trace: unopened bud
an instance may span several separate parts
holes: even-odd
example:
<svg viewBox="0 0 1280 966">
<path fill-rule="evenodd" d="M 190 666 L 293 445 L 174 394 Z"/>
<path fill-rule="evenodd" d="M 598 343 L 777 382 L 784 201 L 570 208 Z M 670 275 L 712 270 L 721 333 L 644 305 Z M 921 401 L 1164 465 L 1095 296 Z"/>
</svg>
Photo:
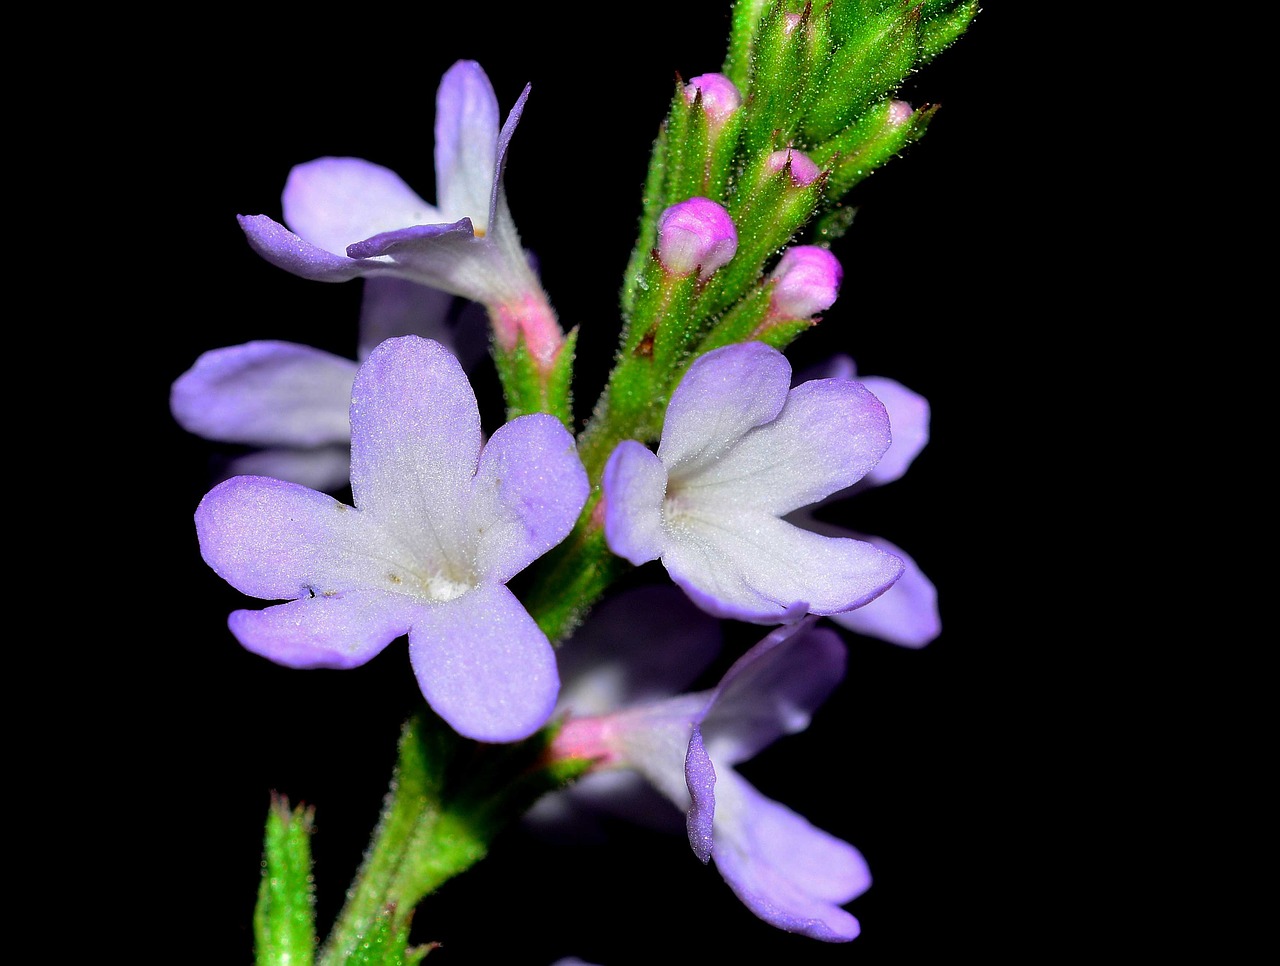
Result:
<svg viewBox="0 0 1280 966">
<path fill-rule="evenodd" d="M 657 228 L 657 253 L 664 270 L 676 275 L 687 275 L 696 271 L 703 281 L 730 260 L 737 251 L 738 242 L 736 229 L 726 210 L 714 201 L 701 197 L 694 197 L 667 208 L 660 217 Z"/>
<path fill-rule="evenodd" d="M 913 115 L 913 109 L 909 102 L 901 100 L 892 100 L 889 105 L 889 109 L 886 120 L 887 125 L 891 127 L 897 127 L 906 122 Z"/>
<path fill-rule="evenodd" d="M 774 284 L 771 298 L 770 313 L 775 317 L 791 319 L 808 318 L 829 308 L 835 301 L 843 276 L 842 266 L 830 251 L 819 246 L 799 245 L 787 249 L 769 277 Z"/>
<path fill-rule="evenodd" d="M 687 102 L 692 105 L 700 92 L 702 107 L 713 126 L 720 127 L 742 104 L 742 96 L 738 89 L 725 75 L 718 73 L 706 73 L 690 79 L 684 87 L 684 95 Z"/>
<path fill-rule="evenodd" d="M 794 149 L 788 148 L 773 152 L 767 160 L 766 165 L 767 169 L 772 172 L 782 172 L 790 162 L 790 174 L 793 185 L 800 187 L 807 186 L 820 176 L 821 170 L 806 154 Z"/>
</svg>

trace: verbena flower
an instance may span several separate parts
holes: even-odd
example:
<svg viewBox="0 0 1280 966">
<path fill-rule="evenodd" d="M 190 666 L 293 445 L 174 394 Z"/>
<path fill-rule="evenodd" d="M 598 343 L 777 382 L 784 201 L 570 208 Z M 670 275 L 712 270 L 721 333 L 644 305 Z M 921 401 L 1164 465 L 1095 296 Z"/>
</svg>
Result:
<svg viewBox="0 0 1280 966">
<path fill-rule="evenodd" d="M 637 565 L 660 558 L 673 580 L 701 607 L 716 616 L 760 623 L 786 622 L 807 613 L 835 614 L 867 604 L 888 589 L 903 572 L 902 560 L 864 540 L 827 537 L 802 529 L 781 518 L 854 484 L 873 469 L 890 445 L 889 422 L 884 406 L 864 385 L 849 379 L 819 379 L 790 388 L 791 366 L 782 353 L 760 342 L 747 342 L 718 348 L 695 360 L 671 397 L 656 454 L 634 439 L 622 442 L 612 453 L 603 472 L 604 528 L 610 550 Z"/>
<path fill-rule="evenodd" d="M 209 440 L 246 448 L 229 459 L 219 478 L 240 475 L 266 475 L 331 492 L 347 486 L 350 461 L 350 391 L 358 365 L 381 340 L 414 333 L 449 347 L 469 372 L 484 354 L 486 334 L 475 303 L 466 303 L 445 292 L 395 278 L 376 278 L 366 281 L 361 306 L 357 355 L 355 360 L 302 344 L 278 340 L 262 340 L 208 350 L 171 385 L 170 408 L 175 420 L 187 431 Z"/>
<path fill-rule="evenodd" d="M 545 362 L 555 357 L 564 338 L 522 245 L 507 204 L 503 176 L 507 149 L 529 93 L 527 85 L 500 129 L 497 99 L 489 79 L 477 62 L 465 60 L 455 63 L 444 75 L 438 90 L 435 129 L 435 166 L 438 206 L 425 201 L 395 172 L 364 159 L 326 156 L 292 168 L 282 196 L 284 225 L 265 215 L 238 216 L 252 247 L 274 265 L 306 278 L 337 283 L 361 276 L 404 278 L 479 302 L 489 310 L 496 336 L 509 350 L 523 334 L 534 357 Z"/>
<path fill-rule="evenodd" d="M 568 714 L 551 747 L 557 757 L 594 759 L 597 768 L 569 791 L 576 792 L 622 769 L 635 771 L 686 814 L 686 830 L 691 847 L 702 862 L 713 861 L 727 884 L 753 913 L 779 928 L 827 941 L 848 941 L 858 936 L 859 922 L 842 907 L 870 886 L 870 875 L 863 857 L 853 846 L 820 829 L 799 814 L 762 794 L 734 769 L 783 735 L 801 732 L 844 674 L 845 650 L 834 631 L 813 628 L 811 618 L 775 630 L 739 659 L 712 690 L 623 704 L 610 712 L 600 713 L 589 697 L 609 692 L 618 666 L 629 660 L 648 660 L 651 644 L 661 638 L 635 631 L 636 625 L 614 632 L 606 659 L 583 675 L 561 703 Z M 573 702 L 580 692 L 589 696 L 581 711 Z M 603 676 L 604 687 L 591 688 L 590 679 Z"/>
<path fill-rule="evenodd" d="M 248 650 L 290 667 L 350 668 L 366 663 L 398 637 L 408 634 L 410 662 L 426 700 L 461 735 L 483 741 L 512 741 L 528 736 L 547 720 L 559 690 L 553 647 L 505 583 L 567 535 L 587 498 L 588 482 L 572 438 L 557 419 L 544 413 L 520 417 L 499 428 L 483 446 L 477 401 L 458 360 L 439 344 L 413 335 L 382 341 L 357 372 L 351 392 L 351 480 L 354 508 L 298 484 L 260 476 L 236 477 L 219 484 L 203 498 L 194 517 L 205 562 L 238 590 L 260 599 L 288 601 L 262 610 L 236 610 L 228 619 L 232 633 Z"/>
<path fill-rule="evenodd" d="M 827 377 L 857 379 L 884 403 L 892 429 L 892 444 L 879 463 L 854 486 L 831 495 L 826 500 L 791 514 L 787 519 L 804 528 L 830 536 L 863 539 L 903 559 L 904 575 L 882 595 L 863 607 L 830 616 L 834 622 L 850 630 L 906 647 L 921 648 L 939 637 L 941 626 L 937 588 L 905 550 L 882 537 L 865 535 L 821 520 L 814 514 L 820 509 L 844 501 L 863 489 L 893 482 L 903 475 L 928 442 L 930 433 L 930 406 L 926 398 L 893 379 L 876 376 L 858 376 L 853 358 L 841 354 L 805 373 L 807 378 Z"/>
</svg>

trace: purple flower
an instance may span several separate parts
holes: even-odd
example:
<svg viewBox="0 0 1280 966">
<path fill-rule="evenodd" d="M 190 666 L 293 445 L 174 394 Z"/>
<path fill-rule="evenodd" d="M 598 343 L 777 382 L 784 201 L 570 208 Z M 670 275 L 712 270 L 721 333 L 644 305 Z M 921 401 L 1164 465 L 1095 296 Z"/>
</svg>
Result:
<svg viewBox="0 0 1280 966">
<path fill-rule="evenodd" d="M 497 100 L 488 77 L 477 62 L 456 62 L 444 75 L 438 90 L 435 129 L 435 166 L 438 206 L 421 199 L 394 171 L 359 158 L 325 156 L 292 169 L 282 196 L 284 225 L 265 215 L 238 216 L 252 247 L 274 265 L 306 278 L 339 283 L 360 276 L 403 278 L 476 301 L 489 308 L 498 340 L 510 350 L 522 334 L 536 359 L 552 360 L 563 343 L 561 330 L 522 246 L 507 204 L 503 179 L 506 151 L 530 90 L 527 85 L 500 130 Z"/>
<path fill-rule="evenodd" d="M 203 557 L 215 571 L 241 592 L 260 599 L 288 601 L 262 610 L 236 610 L 228 625 L 242 646 L 279 664 L 302 668 L 351 668 L 369 661 L 396 638 L 408 634 L 410 662 L 426 700 L 461 735 L 483 741 L 510 741 L 526 737 L 547 721 L 559 691 L 555 654 L 548 640 L 505 583 L 567 535 L 587 498 L 588 483 L 571 436 L 554 416 L 533 413 L 505 424 L 483 446 L 477 401 L 457 359 L 439 344 L 413 335 L 382 341 L 357 372 L 351 392 L 351 483 L 354 507 L 297 484 L 259 476 L 240 476 L 219 484 L 203 498 L 194 516 Z"/>
<path fill-rule="evenodd" d="M 180 427 L 205 439 L 253 448 L 229 460 L 221 476 L 271 476 L 320 490 L 338 490 L 347 485 L 351 458 L 351 386 L 359 364 L 381 340 L 400 335 L 420 335 L 446 345 L 470 372 L 486 351 L 484 322 L 475 303 L 468 302 L 451 318 L 457 299 L 446 292 L 400 279 L 367 279 L 360 312 L 360 333 L 356 361 L 302 344 L 270 339 L 213 349 L 202 354 L 174 383 L 169 394 L 169 408 Z"/>
<path fill-rule="evenodd" d="M 467 302 L 455 319 L 447 322 L 456 299 L 447 293 L 392 277 L 367 280 L 362 300 L 357 361 L 304 345 L 276 340 L 263 340 L 206 351 L 171 386 L 170 407 L 176 421 L 186 430 L 209 440 L 253 448 L 229 461 L 222 476 L 267 475 L 329 492 L 347 486 L 350 461 L 350 390 L 358 365 L 383 338 L 413 333 L 446 344 L 469 372 L 485 352 L 483 320 L 468 312 L 477 306 Z"/>
<path fill-rule="evenodd" d="M 605 535 L 612 552 L 638 565 L 659 557 L 672 578 L 700 607 L 717 616 L 760 623 L 786 623 L 806 613 L 835 614 L 867 604 L 889 588 L 904 568 L 898 557 L 860 539 L 824 537 L 784 521 L 783 516 L 854 484 L 873 469 L 890 444 L 888 415 L 880 401 L 860 383 L 845 379 L 814 380 L 790 389 L 791 366 L 781 353 L 761 342 L 729 345 L 704 354 L 693 363 L 671 397 L 656 455 L 636 440 L 622 441 L 609 458 L 602 477 Z"/>
<path fill-rule="evenodd" d="M 727 884 L 753 913 L 779 928 L 826 941 L 848 941 L 858 936 L 859 922 L 842 907 L 871 885 L 867 865 L 858 851 L 757 790 L 734 769 L 783 735 L 801 732 L 844 674 L 845 650 L 834 631 L 813 628 L 812 618 L 775 630 L 739 659 L 712 690 L 627 703 L 603 714 L 589 703 L 580 710 L 568 689 L 560 705 L 568 715 L 551 748 L 558 757 L 593 759 L 597 767 L 564 795 L 587 789 L 594 781 L 632 769 L 686 814 L 685 829 L 694 852 L 704 862 L 713 861 Z M 638 634 L 632 629 L 613 634 L 609 660 L 588 673 L 612 681 L 617 665 L 662 646 L 661 635 Z M 575 692 L 601 693 L 579 681 Z M 570 639 L 564 653 L 576 646 Z"/>
<path fill-rule="evenodd" d="M 731 260 L 737 249 L 738 240 L 735 226 L 724 208 L 710 199 L 695 197 L 671 206 L 663 211 L 658 220 L 656 252 L 663 268 L 677 276 L 687 276 L 696 272 L 700 280 L 705 281 L 717 270 Z"/>
<path fill-rule="evenodd" d="M 815 518 L 815 509 L 842 501 L 860 490 L 889 483 L 901 477 L 928 442 L 930 430 L 930 405 L 924 397 L 893 379 L 871 376 L 858 378 L 853 359 L 843 354 L 806 373 L 806 378 L 827 377 L 858 379 L 884 403 L 892 430 L 892 444 L 875 468 L 852 487 L 833 494 L 821 503 L 793 513 L 787 519 L 802 527 L 828 536 L 863 539 L 903 559 L 903 576 L 880 597 L 858 609 L 830 616 L 834 622 L 850 630 L 904 647 L 921 648 L 940 636 L 941 630 L 937 588 L 908 553 L 883 537 L 865 535 Z"/>
</svg>

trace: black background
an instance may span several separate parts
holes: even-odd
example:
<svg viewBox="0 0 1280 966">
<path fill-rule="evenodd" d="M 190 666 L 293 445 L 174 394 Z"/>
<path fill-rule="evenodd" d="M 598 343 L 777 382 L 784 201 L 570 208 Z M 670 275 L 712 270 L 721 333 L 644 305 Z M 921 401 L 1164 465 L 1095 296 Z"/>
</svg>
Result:
<svg viewBox="0 0 1280 966">
<path fill-rule="evenodd" d="M 378 813 L 401 722 L 420 702 L 401 641 L 363 668 L 343 673 L 287 671 L 241 650 L 225 627 L 226 614 L 248 604 L 200 561 L 191 515 L 209 484 L 211 446 L 182 432 L 167 415 L 168 385 L 205 350 L 257 338 L 286 338 L 353 355 L 361 282 L 329 285 L 293 278 L 251 253 L 234 215 L 279 213 L 280 191 L 291 166 L 325 154 L 359 156 L 395 169 L 426 198 L 433 199 L 432 132 L 436 83 L 454 60 L 473 57 L 489 72 L 504 116 L 527 81 L 533 89 L 509 153 L 506 185 L 513 215 L 565 327 L 581 326 L 577 400 L 585 416 L 618 336 L 617 293 L 633 239 L 648 152 L 675 80 L 719 68 L 727 32 L 728 2 L 611 18 L 581 8 L 427 11 L 282 25 L 223 17 L 184 45 L 149 52 L 172 100 L 148 104 L 138 215 L 160 269 L 139 272 L 135 311 L 153 326 L 139 415 L 153 467 L 130 475 L 125 489 L 145 507 L 156 591 L 132 632 L 138 639 L 113 717 L 135 724 L 119 779 L 97 790 L 164 832 L 120 835 L 126 854 L 155 874 L 153 919 L 183 944 L 170 961 L 249 964 L 263 822 L 272 789 L 317 809 L 316 876 L 322 928 L 333 918 Z M 833 248 L 846 268 L 846 294 L 789 353 L 797 367 L 836 351 L 852 354 L 863 373 L 897 378 L 933 404 L 933 438 L 904 479 L 851 500 L 841 521 L 899 543 L 938 585 L 944 632 L 919 652 L 848 634 L 849 675 L 805 733 L 781 741 L 743 769 L 759 788 L 865 852 L 875 884 L 849 907 L 864 929 L 854 943 L 829 945 L 779 932 L 753 917 L 680 839 L 620 826 L 608 845 L 554 846 L 517 830 L 497 842 L 489 858 L 420 906 L 414 938 L 442 940 L 438 966 L 511 961 L 540 966 L 570 954 L 607 966 L 723 957 L 792 963 L 907 963 L 993 950 L 1014 940 L 1014 895 L 1026 898 L 1011 848 L 1026 794 L 1019 761 L 1006 753 L 1017 703 L 993 672 L 1020 674 L 1026 659 L 1002 600 L 1002 542 L 1012 504 L 1001 489 L 1002 439 L 1019 415 L 997 409 L 999 365 L 1009 352 L 1005 292 L 1022 252 L 1003 224 L 1015 198 L 1017 150 L 1008 80 L 1012 29 L 994 4 L 955 46 L 911 78 L 902 96 L 943 105 L 923 140 L 854 190 L 855 225 Z M 730 642 L 740 650 L 763 630 L 730 627 Z M 492 405 L 497 381 L 480 375 L 476 391 Z"/>
</svg>

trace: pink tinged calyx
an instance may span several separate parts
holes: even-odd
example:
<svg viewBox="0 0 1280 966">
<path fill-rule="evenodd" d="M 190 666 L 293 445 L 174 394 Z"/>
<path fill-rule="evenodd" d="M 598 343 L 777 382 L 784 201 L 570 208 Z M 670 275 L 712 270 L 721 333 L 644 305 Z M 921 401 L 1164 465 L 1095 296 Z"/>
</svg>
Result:
<svg viewBox="0 0 1280 966">
<path fill-rule="evenodd" d="M 726 210 L 714 201 L 701 197 L 694 197 L 667 208 L 660 216 L 655 250 L 660 263 L 667 272 L 679 276 L 686 276 L 696 272 L 701 280 L 705 280 L 734 257 L 738 243 L 736 228 Z"/>
<path fill-rule="evenodd" d="M 507 352 L 514 351 L 520 337 L 524 338 L 529 352 L 540 364 L 548 365 L 554 361 L 563 345 L 564 337 L 554 312 L 544 296 L 538 292 L 530 292 L 520 297 L 493 304 L 489 308 L 495 338 L 501 348 Z"/>
<path fill-rule="evenodd" d="M 773 285 L 770 307 L 770 314 L 778 318 L 797 319 L 808 318 L 829 308 L 835 302 L 843 277 L 843 267 L 830 251 L 819 246 L 799 245 L 788 248 L 768 278 Z"/>
<path fill-rule="evenodd" d="M 909 120 L 914 112 L 910 103 L 902 100 L 891 100 L 887 118 L 887 122 L 890 127 L 897 127 Z"/>
</svg>

